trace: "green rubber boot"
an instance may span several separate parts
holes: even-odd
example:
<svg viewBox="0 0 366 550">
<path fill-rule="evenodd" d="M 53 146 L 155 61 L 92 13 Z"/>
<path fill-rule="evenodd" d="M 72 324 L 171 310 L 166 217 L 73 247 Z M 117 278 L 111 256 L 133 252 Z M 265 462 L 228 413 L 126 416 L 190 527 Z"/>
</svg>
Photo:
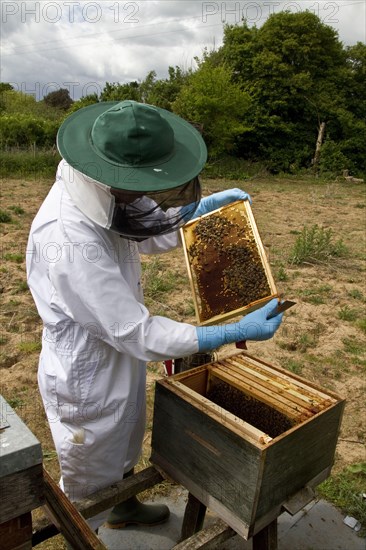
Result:
<svg viewBox="0 0 366 550">
<path fill-rule="evenodd" d="M 169 509 L 166 505 L 154 504 L 146 504 L 142 503 L 134 496 L 115 506 L 110 513 L 104 526 L 111 529 L 121 529 L 129 525 L 153 526 L 164 523 L 169 517 L 170 513 Z M 133 474 L 133 469 L 122 477 L 126 478 Z"/>
</svg>

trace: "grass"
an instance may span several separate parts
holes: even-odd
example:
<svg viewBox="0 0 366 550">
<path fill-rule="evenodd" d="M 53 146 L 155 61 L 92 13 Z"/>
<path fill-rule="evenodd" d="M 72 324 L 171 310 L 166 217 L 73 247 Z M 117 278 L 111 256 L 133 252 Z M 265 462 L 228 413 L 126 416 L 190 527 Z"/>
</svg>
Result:
<svg viewBox="0 0 366 550">
<path fill-rule="evenodd" d="M 310 227 L 304 226 L 300 234 L 297 238 L 289 257 L 290 263 L 297 265 L 305 263 L 315 264 L 321 262 L 327 262 L 333 258 L 347 255 L 347 249 L 342 240 L 340 239 L 334 242 L 332 229 L 325 229 L 316 224 Z"/>
<path fill-rule="evenodd" d="M 9 206 L 9 209 L 13 211 L 13 212 L 18 215 L 22 215 L 26 212 L 25 211 L 22 207 L 18 206 Z"/>
<path fill-rule="evenodd" d="M 314 331 L 308 332 L 304 332 L 296 335 L 294 338 L 287 341 L 280 341 L 277 343 L 280 348 L 284 350 L 295 352 L 305 353 L 309 348 L 315 348 L 318 340 L 318 336 L 315 329 Z M 292 361 L 290 358 L 290 365 L 294 363 Z M 287 367 L 291 370 L 291 368 Z"/>
<path fill-rule="evenodd" d="M 31 148 L 26 150 L 18 148 L 14 148 L 11 150 L 0 150 L 0 161 L 2 169 L 2 178 L 13 178 L 15 177 L 27 179 L 38 180 L 45 177 L 53 178 L 58 164 L 60 160 L 59 154 L 52 149 L 42 148 L 35 149 Z"/>
<path fill-rule="evenodd" d="M 154 315 L 167 315 L 167 311 L 169 311 L 169 316 L 174 317 L 173 311 L 164 298 L 166 296 L 173 291 L 176 291 L 180 285 L 186 282 L 184 277 L 174 271 L 167 268 L 160 258 L 152 258 L 151 260 L 143 262 L 142 267 L 142 282 L 146 303 L 147 306 Z"/>
<path fill-rule="evenodd" d="M 28 285 L 26 281 L 17 281 L 16 287 L 15 289 L 15 293 L 20 293 L 28 291 L 29 289 Z"/>
<path fill-rule="evenodd" d="M 18 344 L 18 350 L 24 353 L 29 354 L 34 352 L 38 352 L 41 350 L 42 346 L 41 342 L 36 341 L 38 342 L 22 342 Z"/>
<path fill-rule="evenodd" d="M 3 257 L 4 260 L 13 262 L 18 263 L 22 263 L 24 260 L 24 255 L 19 253 L 5 253 Z"/>
<path fill-rule="evenodd" d="M 326 303 L 327 298 L 329 298 L 329 295 L 332 290 L 331 286 L 327 284 L 320 285 L 316 285 L 315 287 L 311 287 L 303 290 L 298 293 L 303 297 L 304 301 L 310 303 L 314 305 L 318 305 Z"/>
<path fill-rule="evenodd" d="M 366 318 L 359 320 L 356 322 L 356 326 L 364 333 L 366 334 Z"/>
<path fill-rule="evenodd" d="M 366 463 L 351 464 L 341 472 L 330 477 L 317 487 L 317 491 L 322 497 L 331 502 L 349 515 L 357 519 L 362 524 L 364 533 L 366 528 L 366 499 L 362 497 L 365 492 L 366 482 Z"/>
<path fill-rule="evenodd" d="M 164 293 L 168 292 L 174 288 L 174 272 L 166 272 L 159 258 L 154 258 L 150 261 L 143 263 L 142 268 L 143 275 L 142 280 L 145 295 L 149 296 L 152 299 Z"/>
<path fill-rule="evenodd" d="M 16 397 L 15 398 L 9 399 L 7 399 L 8 404 L 14 409 L 18 408 L 24 405 L 25 401 L 20 398 Z"/>
<path fill-rule="evenodd" d="M 353 355 L 360 355 L 366 352 L 366 347 L 364 343 L 359 341 L 360 340 L 355 337 L 348 337 L 342 339 L 342 344 L 343 342 L 345 352 L 350 354 Z"/>
<path fill-rule="evenodd" d="M 284 362 L 284 368 L 285 368 L 295 374 L 300 375 L 301 375 L 304 366 L 303 362 L 301 362 L 291 359 L 286 359 Z"/>
</svg>

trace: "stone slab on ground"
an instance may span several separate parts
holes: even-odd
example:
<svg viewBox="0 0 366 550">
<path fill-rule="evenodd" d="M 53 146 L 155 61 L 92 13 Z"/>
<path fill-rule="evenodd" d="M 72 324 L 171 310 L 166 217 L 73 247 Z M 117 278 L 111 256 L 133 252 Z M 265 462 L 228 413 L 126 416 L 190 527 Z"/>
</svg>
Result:
<svg viewBox="0 0 366 550">
<path fill-rule="evenodd" d="M 285 512 L 278 518 L 278 550 L 366 550 L 366 539 L 361 537 L 343 522 L 345 516 L 335 507 L 323 500 L 313 500 L 299 512 L 293 516 Z M 179 541 L 184 512 L 187 499 L 187 492 L 183 489 L 177 489 L 167 498 L 157 498 L 153 501 L 167 503 L 171 511 L 169 521 L 162 525 L 148 528 L 131 526 L 121 530 L 116 530 L 100 528 L 99 535 L 109 550 L 169 550 Z M 252 543 L 236 535 L 221 545 L 217 550 L 252 550 Z M 207 510 L 204 527 L 214 523 L 216 516 Z"/>
</svg>

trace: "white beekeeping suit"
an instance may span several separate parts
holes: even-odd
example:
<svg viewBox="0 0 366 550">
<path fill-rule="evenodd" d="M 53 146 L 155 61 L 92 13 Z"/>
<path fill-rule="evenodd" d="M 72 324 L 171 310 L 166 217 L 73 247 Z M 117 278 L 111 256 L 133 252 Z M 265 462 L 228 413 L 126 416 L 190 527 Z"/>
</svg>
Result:
<svg viewBox="0 0 366 550">
<path fill-rule="evenodd" d="M 145 425 L 145 362 L 187 355 L 199 350 L 194 326 L 151 315 L 144 306 L 140 281 L 141 271 L 139 252 L 148 253 L 167 250 L 178 245 L 177 233 L 149 239 L 138 244 L 100 227 L 86 217 L 72 202 L 60 178 L 54 185 L 32 224 L 27 251 L 28 282 L 44 326 L 39 372 L 39 384 L 60 461 L 64 489 L 72 500 L 78 500 L 97 490 L 122 478 L 123 472 L 131 469 L 138 462 Z"/>
</svg>

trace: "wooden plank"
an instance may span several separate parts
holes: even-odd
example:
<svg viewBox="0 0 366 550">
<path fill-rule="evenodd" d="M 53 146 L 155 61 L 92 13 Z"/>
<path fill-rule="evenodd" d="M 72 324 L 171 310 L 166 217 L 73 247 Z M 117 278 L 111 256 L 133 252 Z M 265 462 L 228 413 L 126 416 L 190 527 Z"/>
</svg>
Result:
<svg viewBox="0 0 366 550">
<path fill-rule="evenodd" d="M 277 365 L 273 365 L 260 359 L 254 357 L 243 351 L 240 354 L 233 354 L 232 358 L 235 355 L 241 360 L 240 356 L 242 356 L 243 360 L 247 361 L 255 367 L 261 366 L 263 370 L 273 375 L 276 373 L 283 379 L 295 384 L 303 391 L 305 395 L 309 395 L 310 397 L 315 394 L 318 398 L 331 399 L 335 402 L 341 400 L 341 397 L 329 390 L 325 394 L 325 390 L 314 383 L 303 378 L 282 368 Z"/>
<path fill-rule="evenodd" d="M 215 524 L 200 531 L 194 535 L 174 546 L 171 550 L 213 550 L 226 541 L 236 535 L 236 532 L 224 522 L 220 519 L 215 522 Z"/>
<path fill-rule="evenodd" d="M 302 423 L 300 429 L 295 428 L 286 433 L 281 435 L 268 445 L 265 451 L 264 468 L 261 488 L 256 515 L 257 521 L 279 503 L 284 503 L 289 497 L 302 489 L 314 478 L 333 464 L 334 457 L 343 409 L 343 403 L 338 403 L 327 410 Z"/>
<path fill-rule="evenodd" d="M 4 523 L 12 518 L 20 516 L 42 505 L 44 501 L 43 490 L 43 479 L 42 464 L 38 464 L 25 470 L 16 472 L 0 478 L 0 523 Z"/>
<path fill-rule="evenodd" d="M 314 499 L 315 494 L 314 490 L 310 487 L 306 486 L 294 495 L 287 499 L 283 504 L 283 508 L 292 516 L 296 514 Z"/>
<path fill-rule="evenodd" d="M 215 365 L 213 372 L 218 373 L 221 371 L 228 373 L 232 376 L 237 379 L 239 384 L 243 380 L 248 381 L 253 388 L 268 395 L 268 398 L 272 400 L 274 394 L 279 411 L 282 404 L 286 408 L 292 409 L 297 417 L 305 416 L 306 417 L 310 417 L 321 409 L 316 402 L 311 403 L 310 400 L 303 400 L 295 395 L 291 396 L 287 391 L 283 382 L 275 382 L 263 376 L 257 375 L 249 370 L 247 372 L 243 372 L 241 368 L 232 363 L 221 361 L 217 368 Z"/>
<path fill-rule="evenodd" d="M 164 480 L 161 474 L 152 466 L 137 473 L 93 494 L 78 503 L 78 508 L 85 518 L 89 518 L 129 498 L 142 492 L 147 489 L 156 485 Z"/>
<path fill-rule="evenodd" d="M 206 394 L 208 375 L 208 371 L 209 370 L 205 369 L 191 376 L 184 379 L 184 385 L 201 395 L 205 395 Z"/>
<path fill-rule="evenodd" d="M 262 262 L 263 267 L 265 271 L 270 288 L 273 295 L 277 295 L 278 294 L 275 282 L 273 278 L 268 260 L 267 255 L 263 246 L 262 242 L 257 226 L 249 201 L 244 201 L 244 205 L 248 219 L 252 229 L 256 243 Z"/>
<path fill-rule="evenodd" d="M 283 391 L 286 396 L 290 399 L 300 399 L 301 402 L 305 402 L 303 406 L 316 403 L 323 403 L 324 401 L 334 403 L 334 399 L 329 396 L 324 397 L 320 397 L 318 393 L 301 387 L 295 380 L 286 379 L 273 369 L 271 370 L 263 368 L 263 367 L 245 360 L 240 357 L 232 357 L 224 359 L 224 364 L 230 363 L 236 371 L 241 372 L 242 369 L 253 376 L 257 376 L 261 379 L 267 380 L 267 381 Z M 218 362 L 219 365 L 222 362 Z"/>
<path fill-rule="evenodd" d="M 172 387 L 176 394 L 181 396 L 189 402 L 199 407 L 208 416 L 219 422 L 222 426 L 227 426 L 241 436 L 241 437 L 246 436 L 255 442 L 259 445 L 265 445 L 270 442 L 272 438 L 257 428 L 234 415 L 222 407 L 214 403 L 205 397 L 198 394 L 180 382 L 176 381 Z"/>
<path fill-rule="evenodd" d="M 191 492 L 188 496 L 188 501 L 186 506 L 182 526 L 181 535 L 182 541 L 190 537 L 202 529 L 205 517 L 206 511 L 206 506 L 199 501 Z"/>
<path fill-rule="evenodd" d="M 121 502 L 161 482 L 164 478 L 155 468 L 151 466 L 139 472 L 112 485 L 94 493 L 88 497 L 78 502 L 74 503 L 75 508 L 87 519 L 92 517 L 103 511 L 108 509 Z M 34 546 L 58 534 L 59 530 L 52 524 L 50 524 L 47 518 L 43 518 L 34 522 L 34 532 L 32 542 Z"/>
<path fill-rule="evenodd" d="M 180 229 L 181 239 L 183 246 L 183 250 L 190 284 L 191 288 L 195 311 L 197 323 L 200 324 L 201 320 L 200 312 L 201 308 L 199 301 L 196 290 L 197 284 L 195 281 L 195 276 L 191 264 L 188 253 L 188 249 L 191 245 L 193 243 L 191 234 L 189 229 L 188 224 Z"/>
<path fill-rule="evenodd" d="M 277 550 L 278 546 L 277 525 L 277 519 L 276 519 L 263 529 L 253 536 L 252 543 L 252 550 Z"/>
<path fill-rule="evenodd" d="M 158 464 L 170 478 L 180 484 L 193 494 L 212 511 L 213 511 L 224 521 L 238 534 L 246 540 L 250 537 L 248 523 L 239 517 L 239 512 L 235 513 L 227 507 L 219 500 L 217 499 L 199 484 L 199 480 L 196 481 L 191 475 L 187 476 L 170 463 L 162 456 L 153 450 L 151 459 L 154 464 Z M 228 491 L 233 490 L 229 486 Z M 240 488 L 238 486 L 238 492 L 240 492 Z M 251 502 L 255 502 L 253 498 Z"/>
<path fill-rule="evenodd" d="M 174 394 L 158 382 L 156 388 L 153 432 L 152 437 L 152 461 L 185 487 L 201 502 L 213 510 L 233 528 L 238 527 L 244 536 L 253 514 L 261 470 L 262 456 L 262 447 L 239 435 L 219 421 L 206 414 L 202 407 L 198 407 Z"/>
<path fill-rule="evenodd" d="M 281 394 L 289 401 L 308 409 L 317 405 L 321 406 L 325 402 L 331 404 L 335 400 L 323 399 L 319 399 L 319 395 L 309 394 L 308 390 L 306 393 L 293 383 L 286 381 L 276 373 L 269 373 L 258 367 L 253 368 L 253 366 L 239 358 L 233 357 L 218 361 L 217 365 L 230 367 L 241 376 L 245 376 L 256 381 L 265 387 L 273 387 L 274 390 L 279 390 Z"/>
<path fill-rule="evenodd" d="M 53 523 L 55 523 L 62 534 L 72 546 L 74 550 L 107 550 L 105 546 L 95 533 L 89 526 L 85 520 L 59 487 L 53 480 L 46 470 L 44 470 L 44 486 L 46 503 L 44 507 L 47 514 Z"/>
<path fill-rule="evenodd" d="M 31 513 L 30 511 L 25 514 L 7 521 L 4 523 L 0 524 L 0 532 L 1 550 L 11 550 L 20 548 L 23 550 L 32 548 L 32 520 Z"/>
</svg>

